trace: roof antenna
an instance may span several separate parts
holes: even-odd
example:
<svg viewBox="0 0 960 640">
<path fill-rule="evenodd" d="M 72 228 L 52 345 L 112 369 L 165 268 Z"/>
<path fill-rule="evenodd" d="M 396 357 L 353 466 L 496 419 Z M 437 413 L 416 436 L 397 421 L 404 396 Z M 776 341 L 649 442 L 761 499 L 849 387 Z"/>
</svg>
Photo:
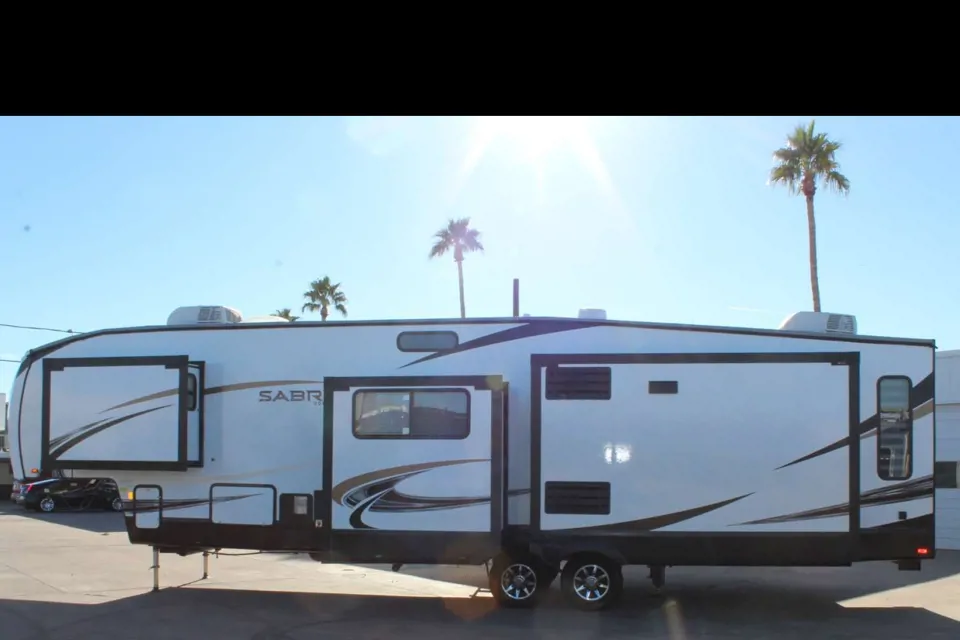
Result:
<svg viewBox="0 0 960 640">
<path fill-rule="evenodd" d="M 513 282 L 513 317 L 520 317 L 519 287 L 519 279 L 514 277 Z"/>
</svg>

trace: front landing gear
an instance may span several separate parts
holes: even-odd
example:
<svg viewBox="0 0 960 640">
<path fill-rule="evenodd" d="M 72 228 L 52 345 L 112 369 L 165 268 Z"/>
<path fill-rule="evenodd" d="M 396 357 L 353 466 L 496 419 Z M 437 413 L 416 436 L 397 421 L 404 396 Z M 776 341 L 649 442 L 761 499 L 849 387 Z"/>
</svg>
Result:
<svg viewBox="0 0 960 640">
<path fill-rule="evenodd" d="M 151 567 L 153 578 L 153 592 L 158 592 L 160 589 L 159 571 L 160 571 L 160 547 L 152 547 L 153 563 Z M 209 558 L 210 552 L 206 550 L 202 552 L 202 575 L 201 580 L 206 580 L 209 576 Z M 192 551 L 190 552 L 178 552 L 182 556 L 189 555 L 198 551 Z"/>
<path fill-rule="evenodd" d="M 661 565 L 649 565 L 650 572 L 649 576 L 658 595 L 660 594 L 665 582 L 665 566 Z"/>
</svg>

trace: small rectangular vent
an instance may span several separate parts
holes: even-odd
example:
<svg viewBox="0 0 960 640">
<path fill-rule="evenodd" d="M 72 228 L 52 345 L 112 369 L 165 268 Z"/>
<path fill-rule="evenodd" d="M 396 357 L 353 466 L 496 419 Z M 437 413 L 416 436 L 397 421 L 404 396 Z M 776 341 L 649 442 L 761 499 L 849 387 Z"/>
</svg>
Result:
<svg viewBox="0 0 960 640">
<path fill-rule="evenodd" d="M 678 381 L 649 381 L 648 386 L 648 394 L 678 394 Z"/>
<path fill-rule="evenodd" d="M 569 367 L 549 366 L 546 370 L 546 391 L 545 396 L 547 400 L 610 400 L 612 393 L 612 371 L 610 367 Z"/>
<path fill-rule="evenodd" d="M 545 482 L 544 497 L 544 513 L 549 514 L 594 515 L 608 515 L 610 511 L 610 482 L 557 482 Z"/>
<path fill-rule="evenodd" d="M 827 318 L 825 329 L 828 332 L 853 334 L 855 331 L 854 322 L 852 317 L 848 315 L 838 314 L 829 314 Z"/>
<path fill-rule="evenodd" d="M 221 309 L 217 307 L 202 307 L 199 312 L 198 318 L 198 322 L 218 322 L 222 321 L 222 316 Z"/>
</svg>

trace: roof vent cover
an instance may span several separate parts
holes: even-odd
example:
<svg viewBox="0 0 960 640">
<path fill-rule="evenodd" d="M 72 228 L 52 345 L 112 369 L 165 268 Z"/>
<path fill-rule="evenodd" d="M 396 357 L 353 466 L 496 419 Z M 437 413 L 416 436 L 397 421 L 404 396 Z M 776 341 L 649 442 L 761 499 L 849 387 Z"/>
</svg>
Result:
<svg viewBox="0 0 960 640">
<path fill-rule="evenodd" d="M 602 320 L 607 320 L 607 314 L 604 309 L 586 308 L 579 310 L 578 317 L 579 319 Z"/>
<path fill-rule="evenodd" d="M 857 335 L 857 322 L 855 316 L 847 314 L 826 313 L 820 312 L 797 312 L 785 319 L 778 328 L 779 330 L 795 332 Z"/>
<path fill-rule="evenodd" d="M 168 318 L 167 325 L 186 325 L 237 324 L 243 321 L 242 314 L 235 309 L 226 306 L 206 305 L 204 306 L 186 306 L 175 309 Z"/>
</svg>

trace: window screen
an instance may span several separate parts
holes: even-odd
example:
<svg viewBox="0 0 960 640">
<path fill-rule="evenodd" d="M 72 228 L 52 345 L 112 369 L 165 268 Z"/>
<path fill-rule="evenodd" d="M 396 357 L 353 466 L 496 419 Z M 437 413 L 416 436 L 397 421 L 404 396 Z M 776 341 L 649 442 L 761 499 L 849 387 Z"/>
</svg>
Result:
<svg viewBox="0 0 960 640">
<path fill-rule="evenodd" d="M 367 390 L 355 392 L 354 399 L 353 430 L 355 437 L 362 438 L 460 439 L 468 437 L 470 430 L 470 397 L 467 391 L 460 389 L 432 390 Z"/>
<path fill-rule="evenodd" d="M 878 382 L 877 412 L 879 420 L 877 439 L 877 473 L 880 478 L 886 480 L 905 480 L 912 476 L 912 440 L 913 430 L 911 396 L 912 384 L 909 378 L 900 376 L 882 377 Z"/>
</svg>

